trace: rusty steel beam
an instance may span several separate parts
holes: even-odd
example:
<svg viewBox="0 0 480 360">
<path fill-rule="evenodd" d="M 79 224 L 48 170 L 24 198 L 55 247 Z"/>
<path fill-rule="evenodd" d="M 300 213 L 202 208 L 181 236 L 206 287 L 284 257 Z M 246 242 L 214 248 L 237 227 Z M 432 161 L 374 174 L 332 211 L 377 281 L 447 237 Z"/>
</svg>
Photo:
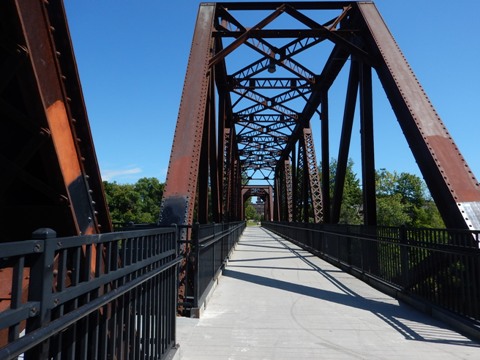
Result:
<svg viewBox="0 0 480 360">
<path fill-rule="evenodd" d="M 372 3 L 366 2 L 276 2 L 208 3 L 200 6 L 172 152 L 161 216 L 161 223 L 191 224 L 195 212 L 201 221 L 216 219 L 240 219 L 243 215 L 240 188 L 248 181 L 263 181 L 274 186 L 273 219 L 334 222 L 339 222 L 355 109 L 357 105 L 360 111 L 364 224 L 376 224 L 374 141 L 373 135 L 372 68 L 377 71 L 427 183 L 448 226 L 476 228 L 479 221 L 475 212 L 480 203 L 477 199 L 478 185 L 472 174 L 458 176 L 465 164 L 463 159 L 448 157 L 456 151 L 454 144 L 446 148 L 442 137 L 427 135 L 432 128 L 422 112 L 408 107 L 423 99 L 409 99 L 420 88 Z M 328 95 L 330 88 L 349 59 L 351 65 L 339 149 L 334 192 L 331 200 L 329 165 L 330 148 Z M 310 134 L 304 134 L 315 114 L 319 114 L 321 122 L 322 179 L 317 179 L 316 159 Z M 331 51 L 320 61 L 310 63 L 301 57 L 320 44 Z M 302 24 L 304 30 L 282 29 L 283 23 L 276 21 L 280 14 Z M 238 11 L 265 11 L 261 19 L 247 25 L 248 17 L 236 15 Z M 315 11 L 330 9 L 327 21 L 314 18 Z M 207 191 L 212 197 L 214 209 L 207 209 Z M 215 106 L 213 98 L 218 98 L 218 119 L 214 120 Z M 463 186 L 469 175 L 474 187 Z M 236 56 L 246 49 L 251 57 Z M 287 194 L 290 183 L 292 196 Z M 198 198 L 198 210 L 193 209 Z M 228 63 L 234 57 L 234 66 Z M 217 143 L 213 138 L 217 130 Z M 321 220 L 319 208 L 324 212 Z"/>
<path fill-rule="evenodd" d="M 95 209 L 95 214 L 97 219 L 96 223 L 98 228 L 97 232 L 109 232 L 113 229 L 107 203 L 102 180 L 95 149 L 88 116 L 80 80 L 64 7 L 62 1 L 49 2 L 46 7 L 48 14 L 52 36 L 54 40 L 55 46 L 59 54 L 58 59 L 61 72 L 61 78 L 65 86 L 72 129 L 80 157 L 83 173 L 85 174 L 88 185 L 89 192 Z"/>
<path fill-rule="evenodd" d="M 378 64 L 376 70 L 413 154 L 447 227 L 480 230 L 480 184 L 473 174 L 445 126 L 424 91 L 373 3 L 358 3 L 358 8 L 361 14 L 368 32 L 366 39 L 371 50 L 377 59 Z"/>
<path fill-rule="evenodd" d="M 0 47 L 1 57 L 13 60 L 2 63 L 2 71 L 9 76 L 2 76 L 0 99 L 0 112 L 4 121 L 2 147 L 0 158 L 6 170 L 1 180 L 0 201 L 0 214 L 7 223 L 13 223 L 22 218 L 23 227 L 5 230 L 0 241 L 9 241 L 30 238 L 33 231 L 44 226 L 55 230 L 59 236 L 108 232 L 112 228 L 92 139 L 62 2 L 49 3 L 36 0 L 14 0 L 1 2 L 2 41 L 5 45 Z"/>
<path fill-rule="evenodd" d="M 283 13 L 285 9 L 285 5 L 282 4 L 272 13 L 257 24 L 249 30 L 246 31 L 227 47 L 223 49 L 210 59 L 210 66 L 214 65 L 221 61 L 226 56 L 232 52 L 236 49 L 248 39 L 251 31 L 253 30 L 257 30 L 261 29 L 266 26 Z"/>
<path fill-rule="evenodd" d="M 324 222 L 324 210 L 323 191 L 318 170 L 318 166 L 316 158 L 315 149 L 312 132 L 310 128 L 306 128 L 304 131 L 303 142 L 304 140 L 305 162 L 304 171 L 308 178 L 309 196 L 307 195 L 310 200 L 313 212 L 313 218 L 315 223 Z M 304 202 L 307 204 L 309 203 L 308 199 Z M 329 185 L 329 182 L 325 183 Z"/>
<path fill-rule="evenodd" d="M 321 124 L 321 178 L 318 182 L 321 189 L 321 193 L 323 216 L 323 222 L 328 223 L 330 222 L 330 150 L 329 117 L 328 91 L 326 91 L 322 95 L 320 116 Z M 315 149 L 312 144 L 313 151 Z"/>
<path fill-rule="evenodd" d="M 290 5 L 299 10 L 342 10 L 352 4 L 352 1 L 297 1 L 299 2 L 288 1 L 256 2 L 251 1 L 249 2 L 218 2 L 217 5 L 231 10 L 274 10 L 285 4 Z"/>
<path fill-rule="evenodd" d="M 335 182 L 332 202 L 331 223 L 338 223 L 340 219 L 341 203 L 343 198 L 343 194 L 345 182 L 346 172 L 348 164 L 348 158 L 352 131 L 354 118 L 355 108 L 357 98 L 359 75 L 359 67 L 357 62 L 354 57 L 351 62 L 351 63 L 347 89 L 340 141 L 337 162 L 337 166 L 335 174 Z"/>
<path fill-rule="evenodd" d="M 81 163 L 81 155 L 78 150 L 75 134 L 70 124 L 72 120 L 69 111 L 69 99 L 63 86 L 59 64 L 57 57 L 60 56 L 52 40 L 49 24 L 44 3 L 37 0 L 18 0 L 16 4 L 21 24 L 24 31 L 25 41 L 29 52 L 32 69 L 37 82 L 37 89 L 41 99 L 50 133 L 56 152 L 58 161 L 66 188 L 77 234 L 87 234 L 97 232 L 95 209 L 90 198 L 89 189 Z"/>
<path fill-rule="evenodd" d="M 211 34 L 213 30 L 215 10 L 215 4 L 209 3 L 202 3 L 199 8 L 189 61 L 182 96 L 182 100 L 179 111 L 167 176 L 166 184 L 163 196 L 160 224 L 192 224 L 198 177 L 203 133 L 207 98 L 211 84 L 210 79 L 210 61 L 212 46 L 212 39 Z"/>
<path fill-rule="evenodd" d="M 286 196 L 286 200 L 285 204 L 287 217 L 283 220 L 288 220 L 289 222 L 293 221 L 293 207 L 294 209 L 293 201 L 294 197 L 293 194 L 292 171 L 291 165 L 290 161 L 286 160 L 283 165 L 284 167 L 283 171 L 284 177 L 284 193 L 282 193 Z"/>
<path fill-rule="evenodd" d="M 362 168 L 363 211 L 364 217 L 364 224 L 373 226 L 377 225 L 376 204 L 375 170 L 374 151 L 373 105 L 372 92 L 372 80 L 371 69 L 368 64 L 360 63 L 360 117 L 361 148 Z"/>
<path fill-rule="evenodd" d="M 94 148 L 63 5 L 61 1 L 50 2 L 38 0 L 9 0 L 0 2 L 0 63 L 0 115 L 2 119 L 2 137 L 0 155 L 3 170 L 0 182 L 0 216 L 4 225 L 0 238 L 0 242 L 7 242 L 31 239 L 36 229 L 51 228 L 57 236 L 71 236 L 112 231 L 112 226 Z M 28 291 L 31 264 L 26 263 L 26 272 L 18 272 L 18 267 L 4 268 L 0 277 L 0 312 L 10 308 L 10 303 L 25 302 L 36 295 Z M 0 348 L 7 342 L 4 332 L 0 332 Z M 19 285 L 13 293 L 12 281 L 15 276 Z"/>
</svg>

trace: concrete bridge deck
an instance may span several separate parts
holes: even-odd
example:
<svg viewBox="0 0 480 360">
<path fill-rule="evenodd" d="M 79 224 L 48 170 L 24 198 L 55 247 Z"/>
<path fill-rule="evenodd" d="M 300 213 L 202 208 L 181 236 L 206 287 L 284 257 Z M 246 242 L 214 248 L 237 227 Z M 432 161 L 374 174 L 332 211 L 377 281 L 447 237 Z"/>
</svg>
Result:
<svg viewBox="0 0 480 360">
<path fill-rule="evenodd" d="M 175 357 L 183 360 L 250 359 L 424 359 L 480 359 L 480 345 L 452 330 L 442 323 L 372 288 L 348 274 L 264 229 L 257 227 L 248 227 L 241 238 L 214 293 L 200 319 L 178 318 L 177 329 L 177 342 L 181 345 Z"/>
</svg>

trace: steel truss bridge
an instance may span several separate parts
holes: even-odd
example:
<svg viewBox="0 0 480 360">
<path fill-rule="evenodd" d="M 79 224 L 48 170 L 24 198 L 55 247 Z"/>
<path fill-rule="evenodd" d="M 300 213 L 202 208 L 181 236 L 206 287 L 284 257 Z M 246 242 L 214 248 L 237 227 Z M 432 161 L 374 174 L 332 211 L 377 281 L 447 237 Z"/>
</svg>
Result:
<svg viewBox="0 0 480 360">
<path fill-rule="evenodd" d="M 0 240 L 0 356 L 11 359 L 24 352 L 29 359 L 38 356 L 61 358 L 109 357 L 136 358 L 145 353 L 164 358 L 174 346 L 176 299 L 179 291 L 181 308 L 195 308 L 243 229 L 244 203 L 251 195 L 264 199 L 267 226 L 300 243 L 303 229 L 292 236 L 291 227 L 344 234 L 348 239 L 398 239 L 399 267 L 411 267 L 404 290 L 409 292 L 454 264 L 465 271 L 465 301 L 479 304 L 478 264 L 478 231 L 480 227 L 480 186 L 422 88 L 373 3 L 352 1 L 203 3 L 199 6 L 158 225 L 148 229 L 141 227 L 113 232 L 62 1 L 8 0 L 0 3 L 0 111 L 3 122 L 0 156 L 4 170 L 1 182 L 0 212 L 4 224 Z M 396 236 L 377 236 L 376 225 L 374 124 L 372 94 L 372 71 L 377 74 L 424 179 L 447 227 L 437 241 L 434 235 L 419 245 L 418 232 L 399 232 Z M 342 232 L 338 225 L 356 108 L 359 109 L 364 226 L 365 232 Z M 333 196 L 329 196 L 330 172 L 329 95 L 343 68 L 348 70 L 342 126 Z M 373 275 L 378 276 L 384 260 L 380 245 L 362 247 Z M 433 255 L 431 248 L 413 263 L 404 250 L 408 241 L 414 249 L 429 244 L 449 255 Z M 478 306 L 468 310 L 448 309 L 477 322 L 480 317 Z M 315 148 L 311 121 L 320 117 L 320 144 Z M 202 271 L 201 256 L 207 256 L 214 269 Z M 473 258 L 451 258 L 459 247 L 463 255 L 473 254 Z M 182 263 L 179 289 L 177 285 L 177 264 Z M 302 244 L 321 255 L 322 249 L 306 243 Z M 182 257 L 175 244 L 179 243 L 186 257 Z"/>
</svg>

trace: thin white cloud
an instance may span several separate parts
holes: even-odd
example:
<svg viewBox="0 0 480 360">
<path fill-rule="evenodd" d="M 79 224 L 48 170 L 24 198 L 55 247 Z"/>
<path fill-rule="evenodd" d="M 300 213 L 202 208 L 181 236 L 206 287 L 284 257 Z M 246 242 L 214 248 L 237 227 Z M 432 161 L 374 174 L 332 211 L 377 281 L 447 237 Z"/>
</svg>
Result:
<svg viewBox="0 0 480 360">
<path fill-rule="evenodd" d="M 136 167 L 135 168 L 116 170 L 105 170 L 101 171 L 102 176 L 102 180 L 106 181 L 110 181 L 113 179 L 124 177 L 130 175 L 137 174 L 142 172 L 142 168 Z"/>
</svg>

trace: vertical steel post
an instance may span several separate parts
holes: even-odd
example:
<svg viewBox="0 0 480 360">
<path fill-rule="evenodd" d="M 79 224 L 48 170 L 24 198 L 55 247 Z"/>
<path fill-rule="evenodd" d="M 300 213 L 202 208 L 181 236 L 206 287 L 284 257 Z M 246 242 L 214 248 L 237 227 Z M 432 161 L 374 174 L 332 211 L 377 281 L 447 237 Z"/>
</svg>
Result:
<svg viewBox="0 0 480 360">
<path fill-rule="evenodd" d="M 348 82 L 343 119 L 337 164 L 337 165 L 333 199 L 331 223 L 338 223 L 340 219 L 341 206 L 345 182 L 346 172 L 348 164 L 348 157 L 354 118 L 355 107 L 357 98 L 359 75 L 359 65 L 353 56 L 352 58 Z"/>
<path fill-rule="evenodd" d="M 217 150 L 216 125 L 217 121 L 216 115 L 215 86 L 215 67 L 211 71 L 213 75 L 210 76 L 210 87 L 208 111 L 209 111 L 208 117 L 209 121 L 209 164 L 210 174 L 211 196 L 211 209 L 212 221 L 219 223 L 221 221 L 220 217 L 221 207 L 220 200 L 221 202 L 221 166 L 219 166 L 219 154 Z"/>
<path fill-rule="evenodd" d="M 324 91 L 322 95 L 321 110 L 321 142 L 322 154 L 322 182 L 321 186 L 322 190 L 322 198 L 323 222 L 330 223 L 330 166 L 329 137 L 329 115 L 328 92 Z"/>
<path fill-rule="evenodd" d="M 371 68 L 368 64 L 360 63 L 360 112 L 361 134 L 362 162 L 362 175 L 364 218 L 364 224 L 371 226 L 376 225 L 376 204 L 375 181 L 374 145 L 373 116 L 372 83 Z"/>
</svg>

